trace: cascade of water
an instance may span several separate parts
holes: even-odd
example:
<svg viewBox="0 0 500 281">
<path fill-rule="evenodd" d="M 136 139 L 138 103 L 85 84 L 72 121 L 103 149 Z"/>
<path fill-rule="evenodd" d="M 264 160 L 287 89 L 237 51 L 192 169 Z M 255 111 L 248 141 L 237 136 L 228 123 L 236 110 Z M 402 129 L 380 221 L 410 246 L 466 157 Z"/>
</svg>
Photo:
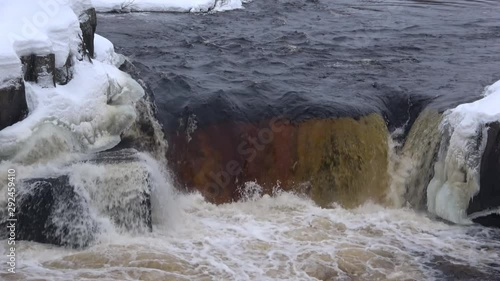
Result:
<svg viewBox="0 0 500 281">
<path fill-rule="evenodd" d="M 396 207 L 408 206 L 418 210 L 422 210 L 426 208 L 426 189 L 434 173 L 433 166 L 436 160 L 441 138 L 441 134 L 439 128 L 439 124 L 441 120 L 441 114 L 431 109 L 425 109 L 419 116 L 414 123 L 403 145 L 395 141 L 390 137 L 390 150 L 389 172 L 391 180 L 390 183 L 390 191 L 388 195 L 388 200 Z"/>
</svg>

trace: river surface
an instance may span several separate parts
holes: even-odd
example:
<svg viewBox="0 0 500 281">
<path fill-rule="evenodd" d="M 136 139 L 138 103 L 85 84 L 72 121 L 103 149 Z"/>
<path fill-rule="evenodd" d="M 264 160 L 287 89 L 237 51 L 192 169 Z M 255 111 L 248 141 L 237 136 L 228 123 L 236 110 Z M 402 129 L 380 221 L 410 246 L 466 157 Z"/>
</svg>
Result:
<svg viewBox="0 0 500 281">
<path fill-rule="evenodd" d="M 395 106 L 415 102 L 429 103 L 441 109 L 478 98 L 484 87 L 500 78 L 500 1 L 286 1 L 256 0 L 243 10 L 212 14 L 162 14 L 152 13 L 100 15 L 98 32 L 111 40 L 119 51 L 133 60 L 154 92 L 160 121 L 167 132 L 175 126 L 177 116 L 194 112 L 200 125 L 229 119 L 250 120 L 283 113 L 295 119 L 329 116 L 357 115 L 367 112 L 382 112 L 395 127 L 404 121 Z M 476 226 L 456 226 L 410 209 L 393 209 L 367 203 L 350 211 L 339 207 L 322 209 L 309 199 L 283 192 L 261 196 L 259 185 L 247 184 L 244 201 L 217 206 L 209 203 L 198 194 L 178 194 L 169 177 L 159 172 L 163 189 L 155 191 L 153 233 L 133 234 L 121 233 L 110 225 L 88 249 L 76 250 L 22 241 L 17 244 L 18 262 L 16 275 L 0 274 L 1 280 L 306 280 L 500 280 L 500 230 Z M 1 243 L 3 252 L 7 250 L 7 243 Z"/>
<path fill-rule="evenodd" d="M 484 87 L 498 80 L 500 76 L 500 1 L 427 1 L 343 0 L 337 1 L 276 0 L 268 1 L 258 0 L 246 5 L 247 9 L 213 14 L 166 14 L 156 13 L 105 15 L 99 17 L 98 32 L 112 41 L 119 52 L 128 56 L 141 70 L 143 76 L 153 89 L 159 111 L 159 118 L 167 130 L 174 129 L 179 115 L 195 113 L 199 126 L 227 120 L 252 120 L 280 114 L 293 119 L 338 116 L 354 116 L 368 112 L 383 112 L 395 128 L 406 122 L 404 105 L 426 101 L 442 109 L 475 99 L 482 93 Z"/>
</svg>

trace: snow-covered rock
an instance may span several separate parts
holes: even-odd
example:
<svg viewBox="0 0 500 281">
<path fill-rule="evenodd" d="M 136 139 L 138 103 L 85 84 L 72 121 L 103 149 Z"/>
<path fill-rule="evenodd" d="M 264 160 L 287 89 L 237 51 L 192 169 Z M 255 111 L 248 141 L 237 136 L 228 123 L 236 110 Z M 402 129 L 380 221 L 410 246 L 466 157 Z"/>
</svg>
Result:
<svg viewBox="0 0 500 281">
<path fill-rule="evenodd" d="M 101 152 L 117 146 L 125 132 L 136 124 L 136 116 L 143 116 L 144 112 L 137 112 L 138 105 L 144 104 L 144 88 L 128 74 L 118 69 L 125 59 L 114 52 L 113 44 L 103 37 L 95 35 L 96 15 L 88 0 L 50 0 L 46 1 L 24 0 L 3 0 L 0 14 L 0 127 L 0 167 L 15 167 L 20 173 L 17 183 L 19 210 L 18 215 L 18 239 L 68 246 L 77 248 L 89 245 L 100 231 L 105 231 L 111 225 L 122 231 L 152 231 L 150 193 L 152 189 L 151 173 L 146 163 L 148 158 L 135 150 L 125 150 Z M 24 108 L 29 110 L 28 116 L 21 121 L 22 116 L 11 118 L 16 113 L 24 115 L 26 111 L 16 106 L 23 103 L 18 99 L 24 99 Z M 7 213 L 0 211 L 0 225 L 5 229 Z M 6 205 L 6 192 L 0 192 L 0 203 Z M 0 190 L 6 191 L 6 181 L 0 181 Z M 127 172 L 127 177 L 123 178 L 123 171 Z"/>
<path fill-rule="evenodd" d="M 0 84 L 11 85 L 14 80 L 24 84 L 27 104 L 29 111 L 27 118 L 0 131 L 0 160 L 8 159 L 24 163 L 34 163 L 41 159 L 47 161 L 63 152 L 93 152 L 108 149 L 120 142 L 120 135 L 132 125 L 136 117 L 135 104 L 144 94 L 142 87 L 128 75 L 117 68 L 119 58 L 108 41 L 99 37 L 95 42 L 95 48 L 89 46 L 94 44 L 95 14 L 89 0 L 56 0 L 52 1 L 18 0 L 4 0 L 0 12 L 0 38 L 4 39 L 0 45 Z M 94 49 L 98 49 L 99 59 L 92 61 Z"/>
<path fill-rule="evenodd" d="M 12 62 L 17 58 L 33 54 L 40 55 L 54 54 L 56 58 L 56 67 L 60 67 L 64 65 L 68 56 L 71 52 L 76 53 L 78 50 L 79 36 L 81 33 L 78 17 L 72 9 L 70 4 L 78 1 L 45 1 L 23 0 L 3 0 L 0 12 L 0 36 L 3 42 L 0 49 L 0 57 Z M 20 66 L 19 59 L 16 66 Z"/>
<path fill-rule="evenodd" d="M 94 45 L 95 43 L 95 55 L 94 59 L 103 63 L 116 66 L 116 67 L 120 67 L 125 61 L 124 55 L 117 54 L 114 50 L 114 45 L 107 39 L 95 33 Z"/>
<path fill-rule="evenodd" d="M 493 131 L 488 129 L 491 124 L 500 121 L 500 80 L 485 89 L 482 99 L 475 102 L 460 105 L 453 109 L 445 112 L 441 128 L 443 134 L 438 159 L 434 167 L 435 173 L 427 189 L 427 203 L 429 211 L 449 221 L 461 224 L 467 224 L 472 222 L 467 212 L 471 199 L 483 189 L 481 182 L 481 161 L 490 156 L 484 154 L 488 139 L 492 139 L 487 135 Z M 497 206 L 489 206 L 491 213 L 500 213 L 500 199 Z M 495 192 L 500 198 L 500 189 Z"/>
</svg>

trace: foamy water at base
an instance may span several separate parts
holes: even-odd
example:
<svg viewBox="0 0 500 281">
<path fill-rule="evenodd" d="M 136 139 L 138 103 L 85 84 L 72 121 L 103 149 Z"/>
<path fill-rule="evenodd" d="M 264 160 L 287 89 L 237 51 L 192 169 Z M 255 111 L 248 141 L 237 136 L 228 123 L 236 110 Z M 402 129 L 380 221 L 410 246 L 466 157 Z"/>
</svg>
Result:
<svg viewBox="0 0 500 281">
<path fill-rule="evenodd" d="M 431 280 L 444 278 L 467 280 L 493 280 L 500 275 L 500 231 L 476 226 L 456 226 L 437 221 L 407 209 L 391 209 L 369 204 L 353 210 L 339 208 L 327 209 L 319 208 L 311 201 L 289 193 L 281 193 L 271 197 L 266 195 L 246 201 L 218 206 L 208 203 L 198 194 L 178 195 L 173 206 L 168 207 L 171 219 L 167 222 L 157 223 L 153 233 L 136 237 L 114 233 L 103 234 L 97 243 L 85 250 L 74 250 L 29 242 L 18 242 L 17 251 L 18 257 L 17 274 L 11 275 L 2 274 L 0 279 L 9 280 L 364 280 Z M 7 243 L 1 243 L 4 251 Z"/>
</svg>

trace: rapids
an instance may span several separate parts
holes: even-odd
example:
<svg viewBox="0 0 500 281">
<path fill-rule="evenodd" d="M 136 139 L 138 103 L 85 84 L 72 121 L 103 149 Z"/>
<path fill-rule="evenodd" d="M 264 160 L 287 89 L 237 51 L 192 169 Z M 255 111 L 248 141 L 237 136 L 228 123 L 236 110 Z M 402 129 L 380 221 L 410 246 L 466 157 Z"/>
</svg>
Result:
<svg viewBox="0 0 500 281">
<path fill-rule="evenodd" d="M 154 232 L 147 235 L 134 236 L 112 232 L 102 234 L 98 243 L 85 250 L 77 251 L 23 241 L 19 247 L 20 273 L 14 277 L 3 275 L 6 280 L 100 280 L 494 280 L 499 273 L 500 232 L 477 226 L 464 227 L 446 224 L 409 209 L 389 209 L 368 203 L 356 209 L 348 210 L 340 208 L 324 209 L 318 207 L 310 200 L 288 193 L 277 193 L 273 196 L 260 196 L 253 186 L 249 184 L 252 194 L 247 201 L 216 206 L 208 203 L 198 194 L 176 195 L 174 199 L 162 198 L 171 203 L 168 207 L 169 219 L 163 222 L 156 222 Z"/>
</svg>

